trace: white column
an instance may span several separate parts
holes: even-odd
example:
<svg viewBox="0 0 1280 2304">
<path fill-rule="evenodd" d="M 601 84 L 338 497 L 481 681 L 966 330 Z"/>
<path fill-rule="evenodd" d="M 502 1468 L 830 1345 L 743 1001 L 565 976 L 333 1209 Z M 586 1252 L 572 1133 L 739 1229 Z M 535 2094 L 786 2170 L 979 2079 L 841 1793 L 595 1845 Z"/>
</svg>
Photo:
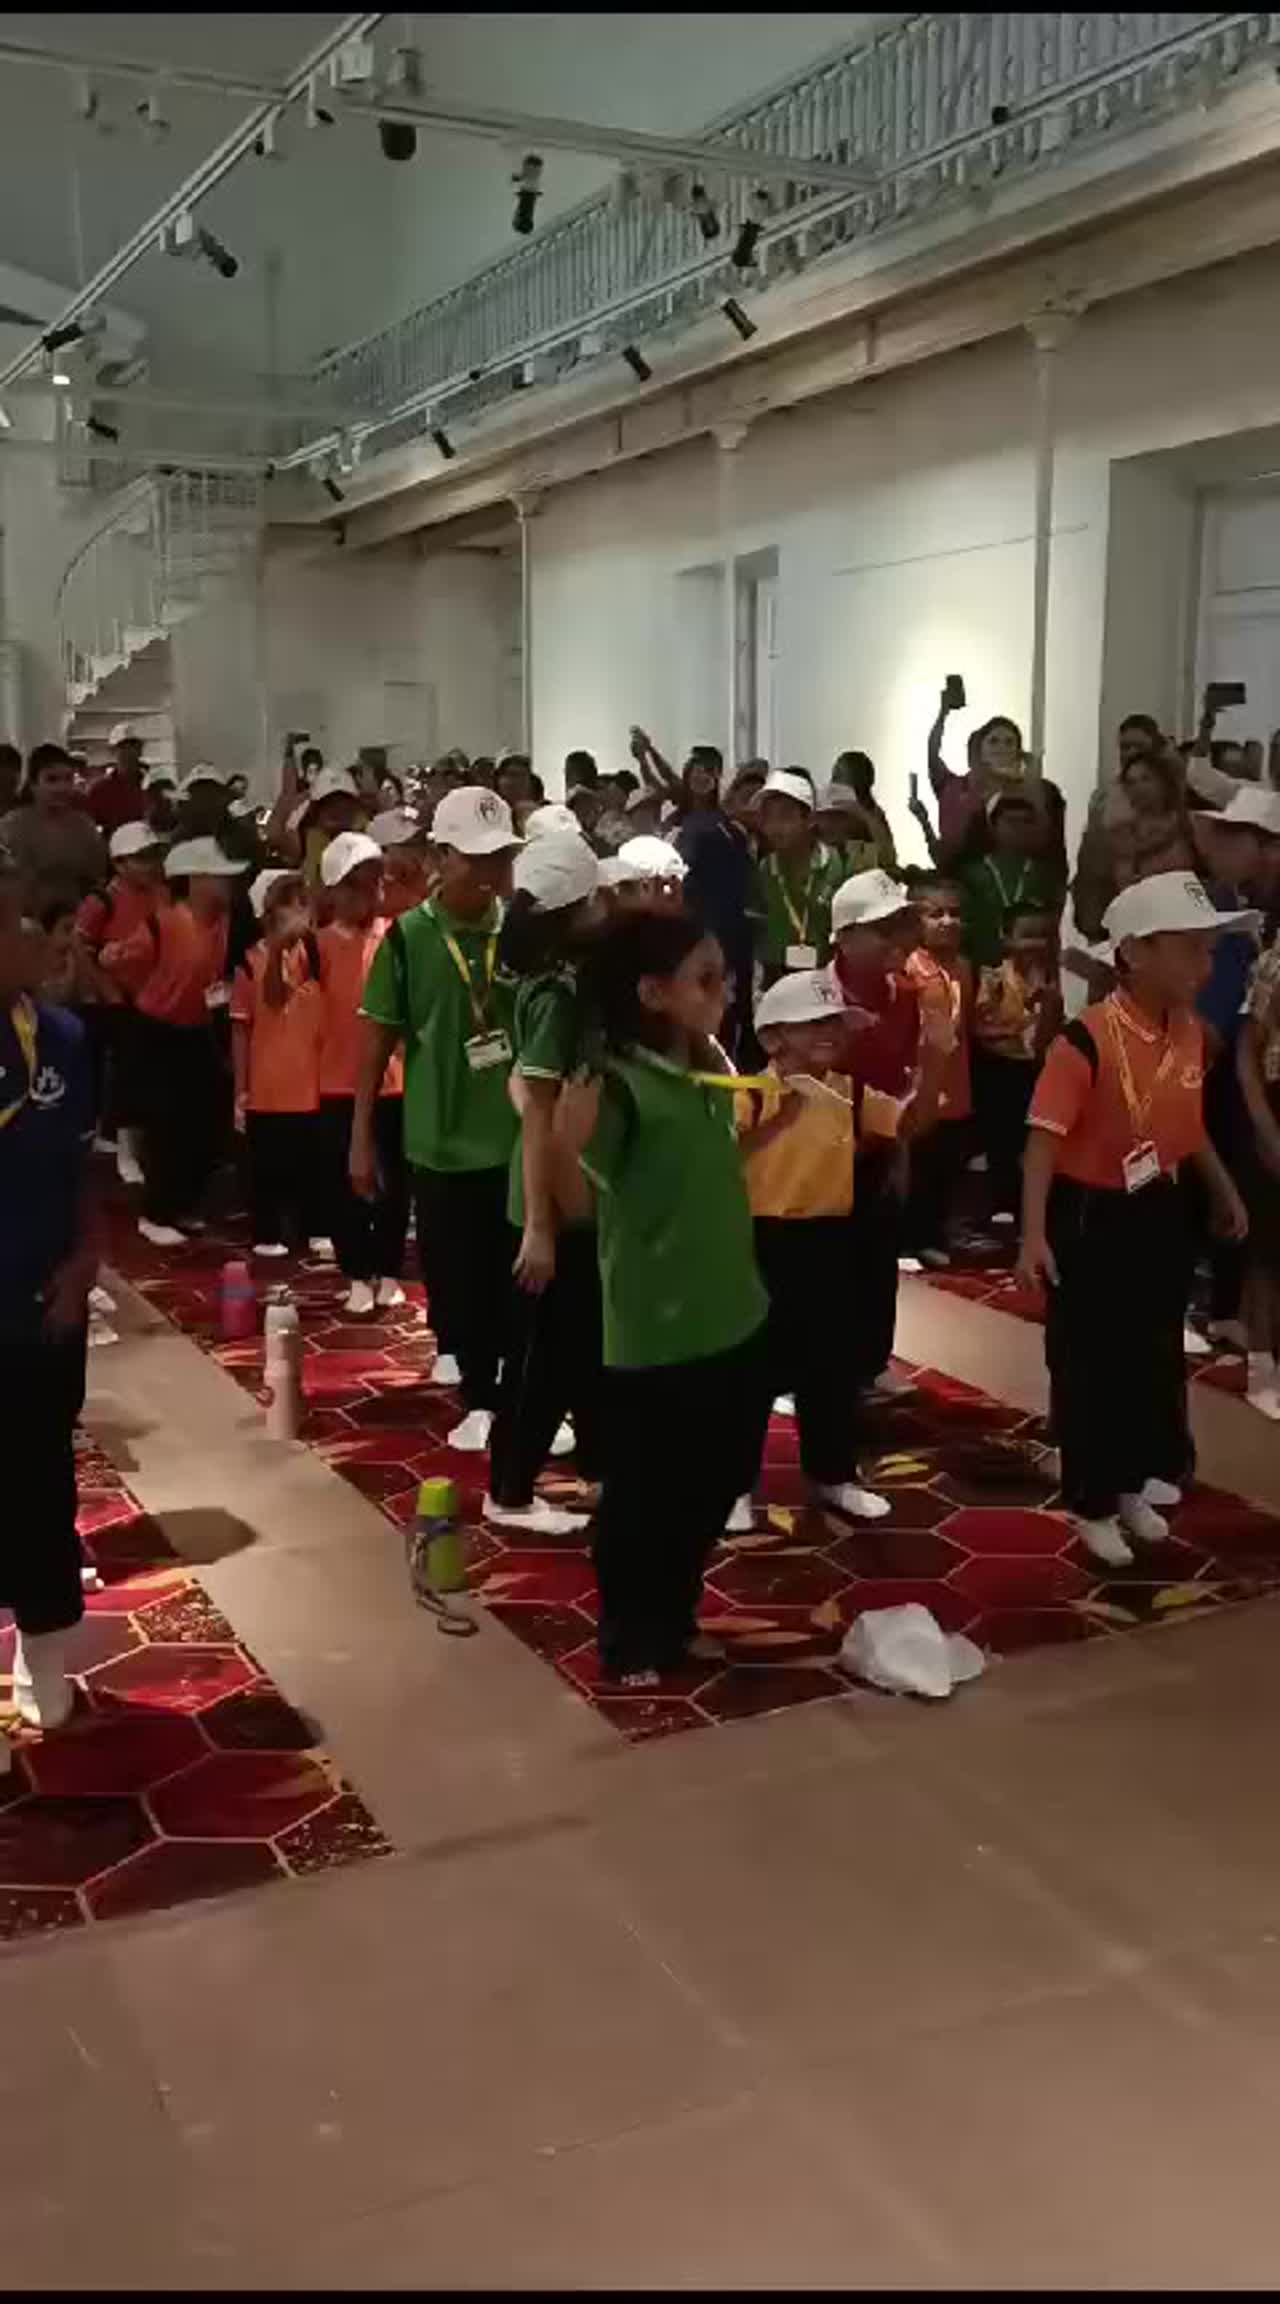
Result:
<svg viewBox="0 0 1280 2304">
<path fill-rule="evenodd" d="M 747 421 L 727 421 L 714 427 L 713 435 L 717 452 L 717 528 L 723 571 L 723 677 L 727 723 L 724 745 L 726 779 L 731 777 L 737 764 L 738 682 L 736 554 L 737 526 L 736 485 L 736 455 L 750 430 Z"/>
<path fill-rule="evenodd" d="M 1029 748 L 1035 760 L 1042 761 L 1044 747 L 1049 589 L 1051 562 L 1053 487 L 1054 481 L 1057 356 L 1075 328 L 1078 315 L 1072 308 L 1047 306 L 1025 323 L 1034 348 L 1035 373 L 1033 638 L 1031 671 Z"/>
<path fill-rule="evenodd" d="M 530 491 L 512 497 L 519 526 L 521 641 L 521 749 L 532 758 L 533 751 L 532 662 L 532 574 L 530 524 L 542 500 L 538 492 Z"/>
</svg>

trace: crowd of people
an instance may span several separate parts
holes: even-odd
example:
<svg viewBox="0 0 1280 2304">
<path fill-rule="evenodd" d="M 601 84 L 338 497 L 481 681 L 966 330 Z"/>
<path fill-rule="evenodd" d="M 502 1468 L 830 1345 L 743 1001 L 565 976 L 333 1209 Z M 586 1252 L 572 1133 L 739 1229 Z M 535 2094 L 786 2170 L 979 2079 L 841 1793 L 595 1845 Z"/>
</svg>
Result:
<svg viewBox="0 0 1280 2304">
<path fill-rule="evenodd" d="M 1196 1263 L 1208 1263 L 1212 1338 L 1248 1348 L 1248 1399 L 1280 1421 L 1280 799 L 1259 756 L 1213 742 L 1213 692 L 1196 737 L 1178 745 L 1143 714 L 1125 720 L 1069 872 L 1064 799 L 1003 715 L 976 729 L 961 771 L 943 751 L 964 686 L 949 678 L 909 802 L 930 863 L 903 869 L 867 754 L 841 751 L 827 779 L 695 745 L 678 772 L 638 726 L 617 770 L 574 751 L 552 802 L 526 755 L 447 756 L 401 780 L 375 747 L 340 769 L 293 735 L 269 806 L 216 764 L 175 779 L 123 725 L 99 776 L 54 744 L 0 753 L 0 1356 L 23 1497 L 0 1542 L 1 1597 L 16 1613 L 19 1706 L 47 1728 L 66 1716 L 65 1635 L 82 1608 L 72 1457 L 96 1258 L 85 1144 L 109 1145 L 149 1246 L 180 1258 L 221 1175 L 239 1167 L 254 1258 L 267 1267 L 296 1248 L 337 1262 L 353 1319 L 400 1304 L 410 1226 L 438 1349 L 430 1376 L 462 1398 L 450 1446 L 489 1459 L 485 1517 L 538 1539 L 587 1526 L 537 1490 L 548 1457 L 570 1451 L 600 1496 L 591 1519 L 605 1676 L 647 1688 L 697 1652 L 702 1565 L 725 1527 L 749 1527 L 771 1403 L 787 1400 L 814 1498 L 850 1522 L 889 1513 L 859 1470 L 866 1402 L 890 1387 L 899 1273 L 1021 1234 L 1020 1271 L 1047 1294 L 1046 1354 L 1065 1502 L 1087 1552 L 1113 1567 L 1163 1539 L 1191 1467 L 1183 1364 Z M 1068 1021 L 1063 978 L 1083 977 L 1087 1004 Z"/>
</svg>

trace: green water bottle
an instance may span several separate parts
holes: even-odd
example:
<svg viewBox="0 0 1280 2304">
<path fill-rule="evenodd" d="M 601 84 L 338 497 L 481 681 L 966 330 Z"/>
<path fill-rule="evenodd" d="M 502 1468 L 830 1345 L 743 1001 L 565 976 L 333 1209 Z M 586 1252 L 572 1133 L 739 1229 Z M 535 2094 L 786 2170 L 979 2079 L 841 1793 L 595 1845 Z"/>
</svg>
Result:
<svg viewBox="0 0 1280 2304">
<path fill-rule="evenodd" d="M 446 1477 L 434 1477 L 421 1483 L 409 1545 L 409 1564 L 412 1587 L 419 1603 L 433 1612 L 442 1631 L 470 1634 L 478 1628 L 470 1615 L 457 1605 L 455 1597 L 467 1589 L 465 1533 L 459 1522 L 459 1499 L 456 1484 Z"/>
</svg>

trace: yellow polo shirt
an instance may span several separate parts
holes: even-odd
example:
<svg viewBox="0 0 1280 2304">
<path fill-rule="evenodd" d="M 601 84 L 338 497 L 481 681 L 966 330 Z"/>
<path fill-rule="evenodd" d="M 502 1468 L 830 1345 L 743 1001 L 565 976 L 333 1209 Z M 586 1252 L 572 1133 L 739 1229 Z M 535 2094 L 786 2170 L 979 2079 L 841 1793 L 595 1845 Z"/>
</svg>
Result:
<svg viewBox="0 0 1280 2304">
<path fill-rule="evenodd" d="M 778 1133 L 754 1152 L 750 1147 L 752 1134 L 776 1114 L 784 1082 L 773 1065 L 767 1071 L 778 1084 L 778 1094 L 748 1090 L 734 1097 L 736 1117 L 752 1217 L 795 1219 L 848 1216 L 853 1209 L 856 1144 L 868 1138 L 893 1139 L 898 1133 L 904 1107 L 899 1100 L 871 1088 L 864 1089 L 856 1118 L 853 1083 L 846 1075 L 827 1074 L 819 1087 L 806 1079 L 797 1083 L 804 1102 Z"/>
</svg>

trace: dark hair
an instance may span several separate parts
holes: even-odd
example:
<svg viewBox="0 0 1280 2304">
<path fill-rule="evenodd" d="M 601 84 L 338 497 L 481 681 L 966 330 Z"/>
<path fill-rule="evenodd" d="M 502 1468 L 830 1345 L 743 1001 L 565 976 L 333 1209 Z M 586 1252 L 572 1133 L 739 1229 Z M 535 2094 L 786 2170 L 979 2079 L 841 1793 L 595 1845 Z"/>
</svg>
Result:
<svg viewBox="0 0 1280 2304">
<path fill-rule="evenodd" d="M 22 764 L 22 755 L 18 746 L 10 741 L 0 740 L 0 760 L 11 767 L 15 766 L 21 772 Z"/>
<path fill-rule="evenodd" d="M 533 799 L 540 803 L 545 802 L 546 795 L 544 782 L 536 772 L 529 770 L 528 781 L 530 794 Z"/>
<path fill-rule="evenodd" d="M 40 927 L 48 934 L 63 920 L 76 915 L 78 908 L 76 897 L 64 889 L 43 895 L 38 905 L 37 916 Z"/>
<path fill-rule="evenodd" d="M 1039 814 L 1034 802 L 1029 796 L 1019 792 L 1002 793 L 996 798 L 987 815 L 987 823 L 993 828 L 1001 816 L 1011 810 L 1027 813 L 1034 818 Z"/>
<path fill-rule="evenodd" d="M 614 786 L 620 788 L 627 795 L 634 793 L 639 787 L 640 779 L 632 769 L 622 768 L 612 773 L 610 780 Z"/>
<path fill-rule="evenodd" d="M 876 773 L 874 763 L 865 751 L 854 749 L 847 749 L 838 754 L 833 765 L 831 780 L 857 790 L 857 779 L 865 780 L 868 788 L 873 787 Z"/>
<path fill-rule="evenodd" d="M 527 978 L 543 974 L 559 963 L 574 940 L 577 907 L 572 905 L 539 912 L 535 898 L 525 889 L 516 889 L 507 904 L 500 931 L 496 955 L 499 966 L 506 975 Z"/>
<path fill-rule="evenodd" d="M 630 1044 L 661 1045 L 656 1019 L 643 1007 L 638 987 L 645 977 L 670 978 L 708 934 L 703 925 L 686 914 L 635 914 L 618 914 L 592 938 L 583 955 L 582 981 L 587 1002 L 611 1047 L 620 1048 Z"/>
<path fill-rule="evenodd" d="M 906 867 L 903 876 L 904 883 L 912 898 L 934 896 L 944 890 L 951 890 L 962 894 L 962 883 L 958 873 L 948 872 L 942 868 Z"/>
<path fill-rule="evenodd" d="M 566 789 L 572 786 L 585 785 L 594 790 L 599 782 L 598 765 L 593 755 L 585 749 L 573 749 L 566 754 L 564 762 L 564 780 Z"/>
<path fill-rule="evenodd" d="M 709 769 L 716 779 L 718 799 L 723 776 L 723 755 L 719 748 L 709 743 L 697 743 L 691 747 L 680 774 L 680 797 L 676 805 L 682 813 L 692 811 L 696 805 L 691 786 L 691 776 L 695 768 Z"/>
<path fill-rule="evenodd" d="M 974 731 L 969 740 L 969 747 L 975 759 L 988 736 L 998 728 L 1007 728 L 1014 734 L 1021 752 L 1023 739 L 1020 725 L 1008 715 L 995 714 Z"/>
<path fill-rule="evenodd" d="M 1007 936 L 1021 921 L 1029 919 L 1047 920 L 1052 928 L 1054 914 L 1052 906 L 1046 903 L 1019 902 L 1007 907 L 1002 916 L 1002 935 Z"/>
<path fill-rule="evenodd" d="M 1132 755 L 1120 773 L 1120 782 L 1124 782 L 1132 768 L 1141 767 L 1153 774 L 1161 783 L 1167 808 L 1172 812 L 1178 811 L 1182 798 L 1181 781 L 1168 760 L 1157 752 L 1145 751 Z"/>
<path fill-rule="evenodd" d="M 1140 712 L 1126 714 L 1119 723 L 1118 734 L 1130 729 L 1141 729 L 1153 745 L 1159 742 L 1161 733 L 1158 722 L 1149 714 Z"/>
<path fill-rule="evenodd" d="M 61 744 L 47 742 L 36 745 L 28 755 L 26 775 L 28 785 L 33 786 L 40 776 L 52 766 L 74 768 L 74 763 L 70 755 Z"/>
</svg>

